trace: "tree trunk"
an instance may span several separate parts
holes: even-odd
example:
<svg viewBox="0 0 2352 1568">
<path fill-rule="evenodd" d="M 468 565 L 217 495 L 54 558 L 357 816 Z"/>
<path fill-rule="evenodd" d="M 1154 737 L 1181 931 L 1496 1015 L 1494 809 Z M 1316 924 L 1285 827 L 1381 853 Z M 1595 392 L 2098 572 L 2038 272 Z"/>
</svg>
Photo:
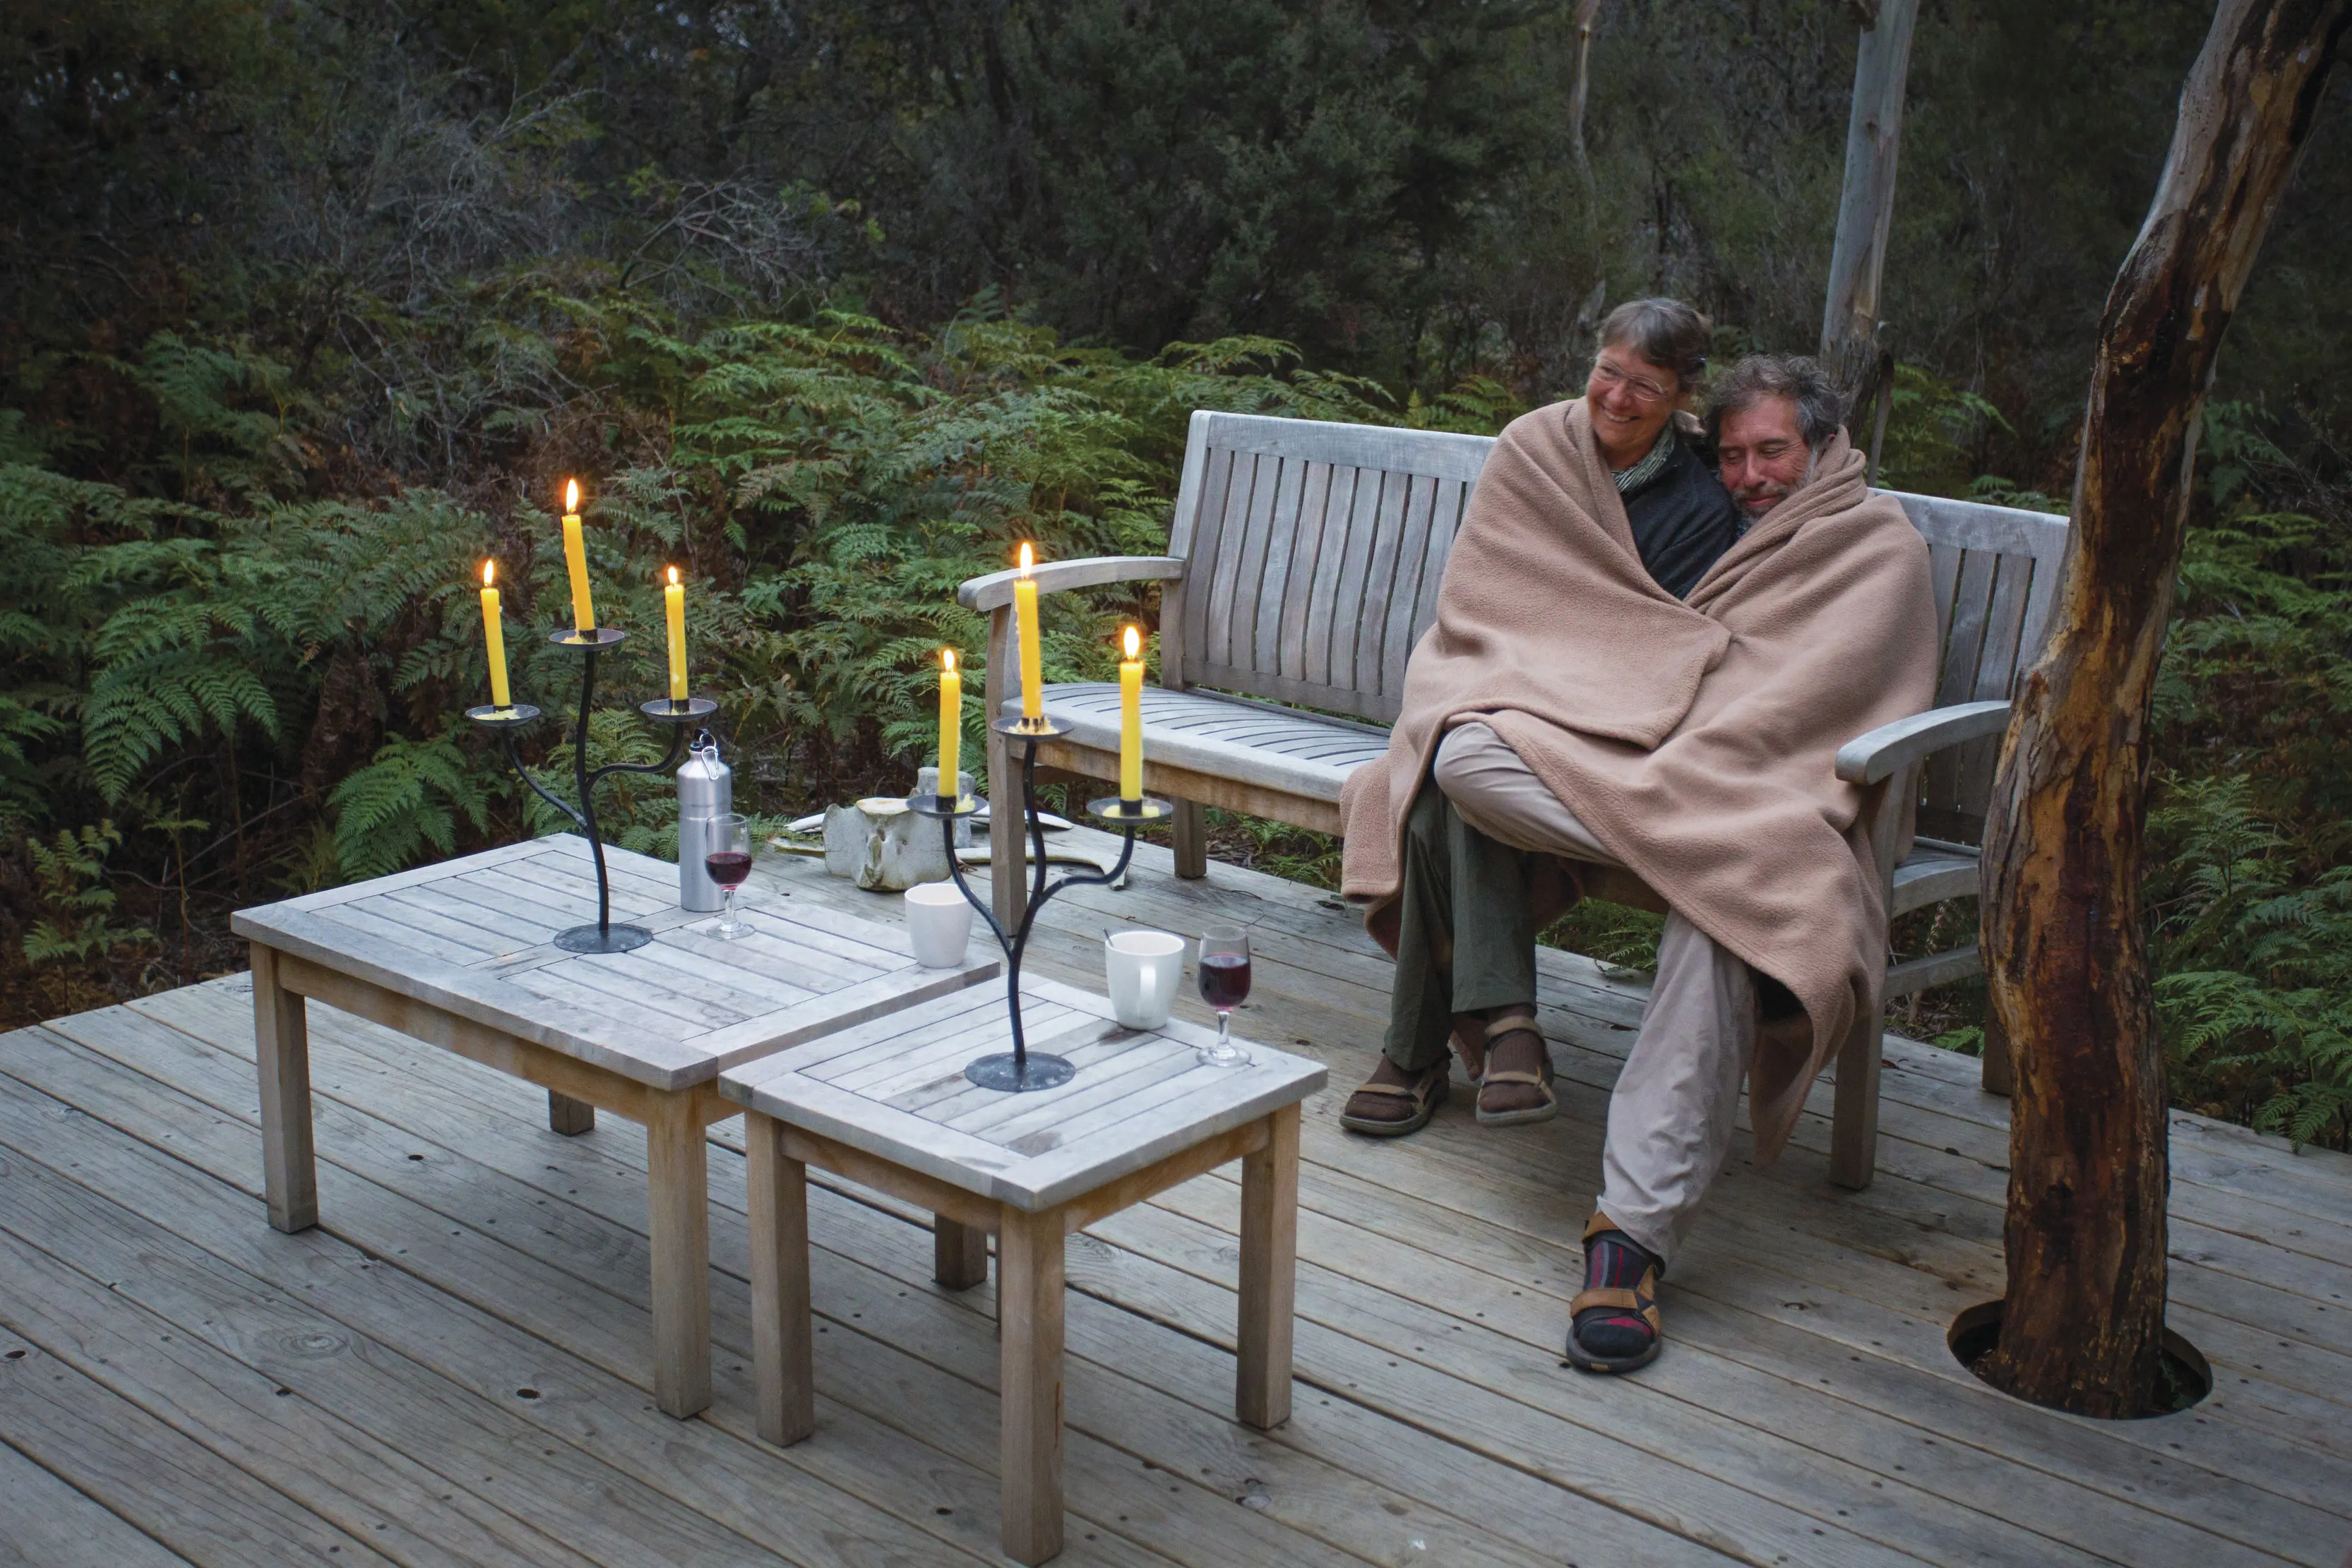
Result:
<svg viewBox="0 0 2352 1568">
<path fill-rule="evenodd" d="M 2147 1414 L 2156 1395 L 2166 1297 L 2167 1095 L 2140 912 L 2148 711 L 2180 557 L 2197 430 L 2223 333 L 2316 111 L 2352 0 L 2223 0 L 2182 93 L 2175 140 L 2148 216 L 2106 301 L 2090 392 L 2066 562 L 2049 643 L 2022 683 L 1997 778 L 1985 843 L 1981 930 L 1992 1007 L 2015 1052 L 2006 1243 L 2009 1284 L 2000 1345 L 1981 1369 L 1990 1381 L 2022 1397 L 2085 1415 L 2117 1417 Z"/>
<path fill-rule="evenodd" d="M 1591 44 L 1601 0 L 1577 0 L 1573 19 L 1576 34 L 1575 56 L 1568 114 L 1570 145 L 1582 189 L 1588 241 L 1598 256 L 1597 185 L 1590 162 L 1584 131 L 1589 92 L 1589 73 Z"/>
<path fill-rule="evenodd" d="M 1873 390 L 1879 371 L 1880 290 L 1895 191 L 1901 123 L 1916 0 L 1882 0 L 1861 35 L 1849 125 L 1843 190 L 1832 250 L 1822 337 L 1821 360 L 1845 402 L 1850 427 L 1859 438 L 1865 396 Z"/>
</svg>

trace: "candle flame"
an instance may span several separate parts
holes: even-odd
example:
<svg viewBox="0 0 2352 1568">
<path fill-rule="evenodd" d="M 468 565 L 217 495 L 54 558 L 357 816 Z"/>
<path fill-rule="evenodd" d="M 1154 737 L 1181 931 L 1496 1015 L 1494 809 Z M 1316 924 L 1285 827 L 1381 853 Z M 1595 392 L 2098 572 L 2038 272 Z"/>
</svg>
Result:
<svg viewBox="0 0 2352 1568">
<path fill-rule="evenodd" d="M 493 586 L 494 568 L 494 561 L 486 559 L 482 570 L 483 586 L 487 589 Z"/>
<path fill-rule="evenodd" d="M 1033 550 L 1031 543 L 1025 540 L 1021 543 L 1019 552 L 1019 569 L 1024 576 L 1030 572 L 1033 565 Z"/>
<path fill-rule="evenodd" d="M 1131 661 L 1139 657 L 1140 637 L 1139 629 L 1133 625 L 1129 625 L 1124 632 L 1124 647 L 1127 659 Z"/>
<path fill-rule="evenodd" d="M 677 585 L 679 581 L 679 572 L 677 568 L 672 566 L 667 569 L 668 582 L 672 585 Z"/>
<path fill-rule="evenodd" d="M 567 514 L 576 513 L 578 509 L 579 495 L 579 486 L 576 479 L 567 479 L 564 509 Z"/>
<path fill-rule="evenodd" d="M 956 658 L 953 650 L 942 648 L 941 653 L 942 668 L 946 673 L 953 673 L 956 668 Z"/>
</svg>

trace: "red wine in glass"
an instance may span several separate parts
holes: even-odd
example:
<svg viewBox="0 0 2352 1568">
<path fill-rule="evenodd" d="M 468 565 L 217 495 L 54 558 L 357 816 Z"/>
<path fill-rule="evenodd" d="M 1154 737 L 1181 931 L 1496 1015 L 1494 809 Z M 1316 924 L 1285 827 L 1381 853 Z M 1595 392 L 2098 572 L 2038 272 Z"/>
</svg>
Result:
<svg viewBox="0 0 2352 1568">
<path fill-rule="evenodd" d="M 1251 987 L 1251 960 L 1247 956 L 1224 953 L 1203 954 L 1199 966 L 1199 988 L 1203 999 L 1212 1009 L 1225 1012 L 1246 1001 Z"/>
<path fill-rule="evenodd" d="M 736 918 L 735 909 L 738 888 L 748 879 L 752 861 L 752 846 L 748 818 L 740 813 L 725 813 L 711 821 L 704 865 L 712 881 L 725 891 L 720 918 L 707 928 L 709 934 L 723 940 L 739 939 L 752 933 L 751 925 Z"/>
<path fill-rule="evenodd" d="M 1199 1047 L 1196 1055 L 1204 1065 L 1234 1068 L 1250 1063 L 1249 1053 L 1230 1042 L 1230 1010 L 1246 1001 L 1251 987 L 1251 956 L 1247 931 L 1236 926 L 1220 926 L 1206 930 L 1201 938 L 1197 977 L 1202 998 L 1219 1014 L 1219 1036 L 1215 1044 Z"/>
</svg>

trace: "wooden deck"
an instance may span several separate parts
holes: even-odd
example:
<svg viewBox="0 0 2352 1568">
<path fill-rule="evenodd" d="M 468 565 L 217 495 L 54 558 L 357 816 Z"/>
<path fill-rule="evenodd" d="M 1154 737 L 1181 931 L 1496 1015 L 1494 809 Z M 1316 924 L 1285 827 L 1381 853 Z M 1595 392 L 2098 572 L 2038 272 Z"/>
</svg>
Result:
<svg viewBox="0 0 2352 1568">
<path fill-rule="evenodd" d="M 2018 1406 L 1975 1384 L 1944 1349 L 1951 1315 L 1999 1292 L 2004 1104 L 1973 1087 L 1974 1063 L 1889 1038 L 1879 1181 L 1852 1195 L 1826 1183 L 1827 1086 L 1777 1169 L 1749 1169 L 1744 1142 L 1664 1291 L 1669 1349 L 1637 1378 L 1589 1380 L 1559 1365 L 1606 1100 L 1641 995 L 1580 959 L 1547 953 L 1547 1004 L 1567 1113 L 1538 1129 L 1482 1132 L 1459 1099 L 1425 1134 L 1393 1145 L 1343 1135 L 1335 1113 L 1379 1037 L 1388 969 L 1353 919 L 1309 889 L 1218 865 L 1206 884 L 1174 882 L 1165 851 L 1143 851 L 1131 889 L 1073 892 L 1049 905 L 1033 964 L 1054 977 L 1097 986 L 1106 925 L 1196 927 L 1214 911 L 1253 925 L 1258 988 L 1236 1031 L 1325 1058 L 1334 1084 L 1307 1107 L 1294 1420 L 1265 1437 L 1230 1421 L 1237 1185 L 1229 1168 L 1108 1220 L 1069 1246 L 1070 1564 L 1446 1564 L 2344 1563 L 2352 1545 L 2352 1161 L 2177 1114 L 2171 1322 L 2212 1360 L 2216 1391 L 2196 1412 L 2138 1423 L 2093 1424 Z M 959 1563 L 998 1559 L 992 1291 L 940 1291 L 921 1218 L 839 1186 L 811 1194 L 820 1397 L 816 1437 L 783 1452 L 752 1437 L 740 1124 L 716 1126 L 711 1175 L 718 1403 L 700 1419 L 670 1421 L 649 1397 L 644 1135 L 614 1118 L 579 1140 L 551 1134 L 539 1091 L 318 1007 L 311 1015 L 323 1228 L 288 1238 L 264 1218 L 248 983 L 235 977 L 0 1038 L 0 1563 Z M 895 920 L 897 904 L 790 862 L 753 888 Z"/>
</svg>

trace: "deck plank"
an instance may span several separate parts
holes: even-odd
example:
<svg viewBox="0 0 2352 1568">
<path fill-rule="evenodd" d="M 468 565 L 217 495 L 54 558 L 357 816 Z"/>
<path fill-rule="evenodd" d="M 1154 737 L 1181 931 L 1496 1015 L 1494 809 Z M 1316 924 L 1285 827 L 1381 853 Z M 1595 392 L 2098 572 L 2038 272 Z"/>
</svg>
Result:
<svg viewBox="0 0 2352 1568">
<path fill-rule="evenodd" d="M 2298 1505 L 2169 1456 L 2162 1495 L 2151 1505 L 2123 1490 L 2147 1479 L 2148 1457 L 2082 1426 L 2051 1417 L 2020 1420 L 1996 1395 L 1863 1354 L 1810 1331 L 1723 1305 L 1707 1295 L 1677 1291 L 1672 1326 L 1679 1355 L 1644 1387 L 1728 1422 L 1801 1442 L 1874 1474 L 1890 1489 L 1918 1489 L 2090 1552 L 2127 1551 L 2134 1561 L 2228 1560 L 2227 1547 L 2208 1531 L 2234 1531 L 2240 1546 L 2263 1552 L 2284 1521 L 2322 1567 L 2338 1531 L 2332 1516 L 2308 1503 Z M 1442 1253 L 1399 1242 L 1309 1208 L 1301 1215 L 1301 1305 L 1332 1328 L 1524 1400 L 1538 1402 L 1558 1381 L 1530 1377 L 1529 1367 L 1557 1363 L 1564 1297 L 1465 1263 L 1450 1235 Z M 1142 1216 L 1114 1239 L 1223 1284 L 1223 1247 L 1238 1213 L 1239 1188 L 1228 1182 L 1177 1190 L 1167 1206 L 1185 1219 Z M 1926 1439 L 1947 1450 L 1940 1464 L 1894 1469 Z M 2030 1500 L 2016 1497 L 2017 1461 L 2040 1470 Z M 1903 1514 L 1933 1527 L 1936 1511 L 1913 1500 Z M 2338 1490 L 2347 1478 L 2342 1467 L 2305 1462 L 2304 1470 L 2330 1472 Z M 2151 1506 L 2178 1522 L 2150 1520 Z M 1790 1278 L 1783 1290 L 1814 1289 Z"/>
<path fill-rule="evenodd" d="M 0 1442 L 0 1568 L 184 1568 L 187 1562 L 6 1445 Z"/>
<path fill-rule="evenodd" d="M 9 1446 L 53 1474 L 70 1475 L 76 1489 L 151 1537 L 169 1542 L 181 1556 L 205 1568 L 239 1568 L 300 1556 L 320 1562 L 392 1568 L 393 1562 L 362 1541 L 315 1516 L 265 1484 L 14 1333 L 0 1330 L 0 1427 Z"/>
<path fill-rule="evenodd" d="M 22 1238 L 16 1227 L 32 1228 L 20 1205 L 58 1196 L 59 1183 L 10 1182 L 0 1235 L 0 1268 L 9 1279 L 8 1325 L 79 1372 L 350 1533 L 409 1563 L 558 1568 L 583 1556 L 601 1563 L 661 1563 L 651 1554 L 610 1555 L 595 1551 L 593 1535 L 561 1545 L 475 1492 L 448 1467 L 447 1411 L 428 1404 L 427 1449 L 445 1468 L 437 1474 L 319 1404 L 318 1364 L 355 1354 L 351 1340 L 318 1320 L 270 1312 L 249 1293 L 205 1302 L 213 1312 L 235 1312 L 247 1321 L 298 1318 L 280 1332 L 254 1336 L 268 1368 L 248 1364 L 206 1343 L 185 1322 L 164 1318 Z M 131 1214 L 71 1204 L 49 1218 L 83 1268 L 96 1264 L 101 1275 L 163 1254 L 164 1239 Z M 87 1220 L 101 1213 L 113 1234 L 146 1232 L 149 1245 L 131 1260 L 116 1259 L 86 1242 Z M 402 1415 L 400 1404 L 371 1399 L 362 1418 L 378 1430 Z M 495 1448 L 498 1470 L 538 1470 L 509 1444 Z M 545 1482 L 534 1476 L 523 1483 L 527 1499 Z"/>
</svg>

